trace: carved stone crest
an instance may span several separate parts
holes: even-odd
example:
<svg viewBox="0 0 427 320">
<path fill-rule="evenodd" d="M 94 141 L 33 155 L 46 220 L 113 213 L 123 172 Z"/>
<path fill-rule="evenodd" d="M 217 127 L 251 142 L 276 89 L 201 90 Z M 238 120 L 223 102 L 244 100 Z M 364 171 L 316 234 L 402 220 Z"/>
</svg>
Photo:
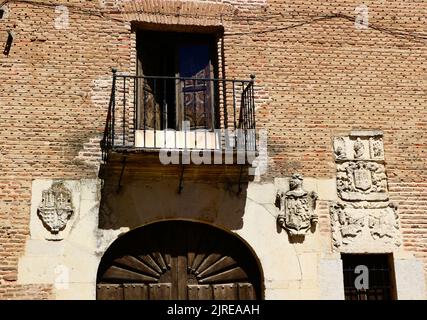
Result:
<svg viewBox="0 0 427 320">
<path fill-rule="evenodd" d="M 67 223 L 71 217 L 74 211 L 72 204 L 71 192 L 66 188 L 62 182 L 55 182 L 48 190 L 44 190 L 42 194 L 42 201 L 37 209 L 37 213 L 46 229 L 52 234 L 56 234 L 65 229 Z"/>
<path fill-rule="evenodd" d="M 354 148 L 354 158 L 360 158 L 364 156 L 365 150 L 364 145 L 359 136 L 354 143 L 353 150 Z"/>
<path fill-rule="evenodd" d="M 354 173 L 354 177 L 355 187 L 363 191 L 366 191 L 371 188 L 372 184 L 372 176 L 370 171 L 366 169 L 362 168 L 355 170 Z"/>
<path fill-rule="evenodd" d="M 374 239 L 380 239 L 385 237 L 392 239 L 399 228 L 398 221 L 397 206 L 392 202 L 388 204 L 388 207 L 381 209 L 378 215 L 369 217 L 369 226 L 371 234 Z"/>
<path fill-rule="evenodd" d="M 371 158 L 376 159 L 382 159 L 384 155 L 383 148 L 383 143 L 382 138 L 378 137 L 373 137 L 371 138 L 370 139 L 370 148 Z"/>
<path fill-rule="evenodd" d="M 353 238 L 357 237 L 361 233 L 363 228 L 365 225 L 364 216 L 353 216 L 347 212 L 347 205 L 340 203 L 336 203 L 330 207 L 331 221 L 333 221 L 332 227 L 334 244 L 338 248 L 342 243 L 347 244 L 351 242 Z"/>
<path fill-rule="evenodd" d="M 333 148 L 335 156 L 335 160 L 339 162 L 347 160 L 352 161 L 356 160 L 379 161 L 384 161 L 384 155 L 383 134 L 379 131 L 373 130 L 371 131 L 354 131 L 348 136 L 336 136 L 333 140 Z"/>
<path fill-rule="evenodd" d="M 332 233 L 333 244 L 336 249 L 357 249 L 367 251 L 373 243 L 376 249 L 382 246 L 394 245 L 398 246 L 401 244 L 399 236 L 399 226 L 397 212 L 397 206 L 393 203 L 382 203 L 376 206 L 367 203 L 363 204 L 347 204 L 338 202 L 331 205 L 330 209 Z"/>
<path fill-rule="evenodd" d="M 352 201 L 358 200 L 379 201 L 383 201 L 388 199 L 387 188 L 387 177 L 386 177 L 384 165 L 380 163 L 363 161 L 349 161 L 337 165 L 337 188 L 340 199 Z"/>
<path fill-rule="evenodd" d="M 301 174 L 293 174 L 289 183 L 290 190 L 286 192 L 278 192 L 277 197 L 277 202 L 280 212 L 277 219 L 279 225 L 288 231 L 291 236 L 304 235 L 311 227 L 317 223 L 318 219 L 315 211 L 317 196 L 316 192 L 307 192 L 302 188 L 303 178 Z"/>
<path fill-rule="evenodd" d="M 401 245 L 400 238 L 397 206 L 389 201 L 387 178 L 385 167 L 383 137 L 383 132 L 376 130 L 357 130 L 352 132 L 347 136 L 334 137 L 334 150 L 337 169 L 337 190 L 340 201 L 331 205 L 330 210 L 333 246 L 341 252 L 380 252 L 385 249 L 389 250 L 394 246 Z M 347 153 L 341 152 L 340 149 L 346 149 Z"/>
<path fill-rule="evenodd" d="M 340 137 L 336 137 L 338 138 L 334 139 L 334 149 L 335 155 L 337 160 L 346 159 L 346 144 L 344 138 Z"/>
</svg>

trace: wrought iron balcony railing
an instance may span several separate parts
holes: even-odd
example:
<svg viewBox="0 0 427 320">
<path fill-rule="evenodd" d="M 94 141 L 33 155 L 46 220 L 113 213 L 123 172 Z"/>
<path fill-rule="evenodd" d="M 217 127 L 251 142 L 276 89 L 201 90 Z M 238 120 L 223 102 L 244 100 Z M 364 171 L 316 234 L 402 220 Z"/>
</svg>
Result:
<svg viewBox="0 0 427 320">
<path fill-rule="evenodd" d="M 112 88 L 104 134 L 101 144 L 104 162 L 107 158 L 109 151 L 119 151 L 145 149 L 220 149 L 227 150 L 239 148 L 246 150 L 256 150 L 255 124 L 254 87 L 254 76 L 249 80 L 237 80 L 173 77 L 134 76 L 119 74 L 113 69 Z"/>
</svg>

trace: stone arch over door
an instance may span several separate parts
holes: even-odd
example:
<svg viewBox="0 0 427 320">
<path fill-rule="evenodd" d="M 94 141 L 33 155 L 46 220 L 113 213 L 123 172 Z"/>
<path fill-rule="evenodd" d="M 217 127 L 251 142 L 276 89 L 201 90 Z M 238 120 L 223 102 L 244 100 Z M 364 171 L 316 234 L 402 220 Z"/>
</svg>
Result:
<svg viewBox="0 0 427 320">
<path fill-rule="evenodd" d="M 248 245 L 236 235 L 204 223 L 178 220 L 169 220 L 150 224 L 131 231 L 120 237 L 111 245 L 102 258 L 98 269 L 97 280 L 97 300 L 166 300 L 170 299 L 187 300 L 221 300 L 228 299 L 235 300 L 262 299 L 262 272 L 258 262 Z"/>
</svg>

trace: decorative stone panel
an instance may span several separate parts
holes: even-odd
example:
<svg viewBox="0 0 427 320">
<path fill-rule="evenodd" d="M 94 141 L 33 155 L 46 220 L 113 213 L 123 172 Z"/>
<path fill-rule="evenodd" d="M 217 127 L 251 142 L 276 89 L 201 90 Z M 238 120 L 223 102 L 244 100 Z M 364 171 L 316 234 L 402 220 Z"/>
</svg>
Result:
<svg viewBox="0 0 427 320">
<path fill-rule="evenodd" d="M 345 162 L 337 164 L 337 188 L 339 197 L 343 200 L 352 201 L 384 201 L 388 200 L 387 179 L 384 165 L 385 164 L 367 161 L 345 161 Z"/>
<path fill-rule="evenodd" d="M 290 236 L 304 236 L 307 231 L 318 222 L 318 217 L 315 213 L 317 195 L 314 191 L 310 192 L 305 191 L 302 187 L 303 179 L 302 175 L 296 173 L 292 175 L 289 184 L 290 190 L 286 192 L 280 191 L 277 194 L 276 199 L 280 212 L 277 219 L 279 225 L 283 228 L 287 230 Z"/>
<path fill-rule="evenodd" d="M 334 247 L 342 251 L 346 251 L 347 247 L 352 249 L 349 251 L 374 251 L 378 250 L 383 251 L 386 247 L 391 248 L 394 246 L 400 246 L 401 243 L 399 235 L 399 222 L 397 212 L 397 206 L 392 203 L 385 204 L 381 203 L 373 205 L 367 202 L 361 203 L 338 203 L 333 204 L 330 208 L 332 226 L 332 238 Z"/>
<path fill-rule="evenodd" d="M 344 161 L 353 160 L 384 161 L 383 135 L 381 131 L 371 130 L 373 131 L 352 131 L 349 136 L 343 136 L 335 137 L 333 145 L 334 149 L 335 158 L 337 162 Z"/>
<path fill-rule="evenodd" d="M 333 247 L 342 252 L 378 252 L 391 251 L 401 245 L 397 205 L 389 201 L 386 171 L 384 157 L 383 136 L 381 131 L 367 130 L 365 131 L 352 131 L 349 136 L 335 137 L 333 144 L 337 169 L 337 190 L 339 201 L 332 203 L 330 207 Z"/>
<path fill-rule="evenodd" d="M 79 218 L 82 199 L 81 197 L 87 193 L 83 190 L 82 194 L 82 185 L 80 181 L 76 180 L 34 180 L 32 184 L 31 214 L 30 227 L 30 231 L 31 239 L 42 239 L 52 241 L 61 241 L 68 237 L 75 221 Z"/>
<path fill-rule="evenodd" d="M 66 188 L 62 182 L 55 182 L 50 188 L 42 192 L 42 201 L 38 208 L 37 213 L 46 229 L 52 234 L 57 234 L 64 229 L 74 211 L 72 203 L 72 198 L 71 191 Z"/>
</svg>

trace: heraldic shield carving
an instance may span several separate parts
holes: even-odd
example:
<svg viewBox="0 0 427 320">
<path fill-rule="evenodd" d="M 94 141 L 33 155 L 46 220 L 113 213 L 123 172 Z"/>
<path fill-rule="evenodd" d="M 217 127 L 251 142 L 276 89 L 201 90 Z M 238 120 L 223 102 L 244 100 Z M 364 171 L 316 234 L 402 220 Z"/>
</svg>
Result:
<svg viewBox="0 0 427 320">
<path fill-rule="evenodd" d="M 355 201 L 384 201 L 388 200 L 387 185 L 387 178 L 385 171 L 384 164 L 367 161 L 345 161 L 347 162 L 337 164 L 337 188 L 338 194 L 342 200 Z"/>
<path fill-rule="evenodd" d="M 304 236 L 309 229 L 319 221 L 315 211 L 317 196 L 316 192 L 307 192 L 302 188 L 303 176 L 297 173 L 292 175 L 289 184 L 290 190 L 285 193 L 283 192 L 278 192 L 276 199 L 280 212 L 277 219 L 279 225 L 283 228 L 287 230 L 290 236 Z"/>
<path fill-rule="evenodd" d="M 73 213 L 72 200 L 71 192 L 64 186 L 62 182 L 55 182 L 48 190 L 44 190 L 42 194 L 42 201 L 38 208 L 37 213 L 47 230 L 53 234 L 57 234 L 61 231 L 65 229 L 67 223 Z"/>
<path fill-rule="evenodd" d="M 334 250 L 342 252 L 375 252 L 387 250 L 393 250 L 401 245 L 399 218 L 397 211 L 397 205 L 389 200 L 387 177 L 385 167 L 383 133 L 378 130 L 354 130 L 347 136 L 335 137 L 333 143 L 337 173 L 336 181 L 339 200 L 330 204 L 331 229 Z"/>
</svg>

